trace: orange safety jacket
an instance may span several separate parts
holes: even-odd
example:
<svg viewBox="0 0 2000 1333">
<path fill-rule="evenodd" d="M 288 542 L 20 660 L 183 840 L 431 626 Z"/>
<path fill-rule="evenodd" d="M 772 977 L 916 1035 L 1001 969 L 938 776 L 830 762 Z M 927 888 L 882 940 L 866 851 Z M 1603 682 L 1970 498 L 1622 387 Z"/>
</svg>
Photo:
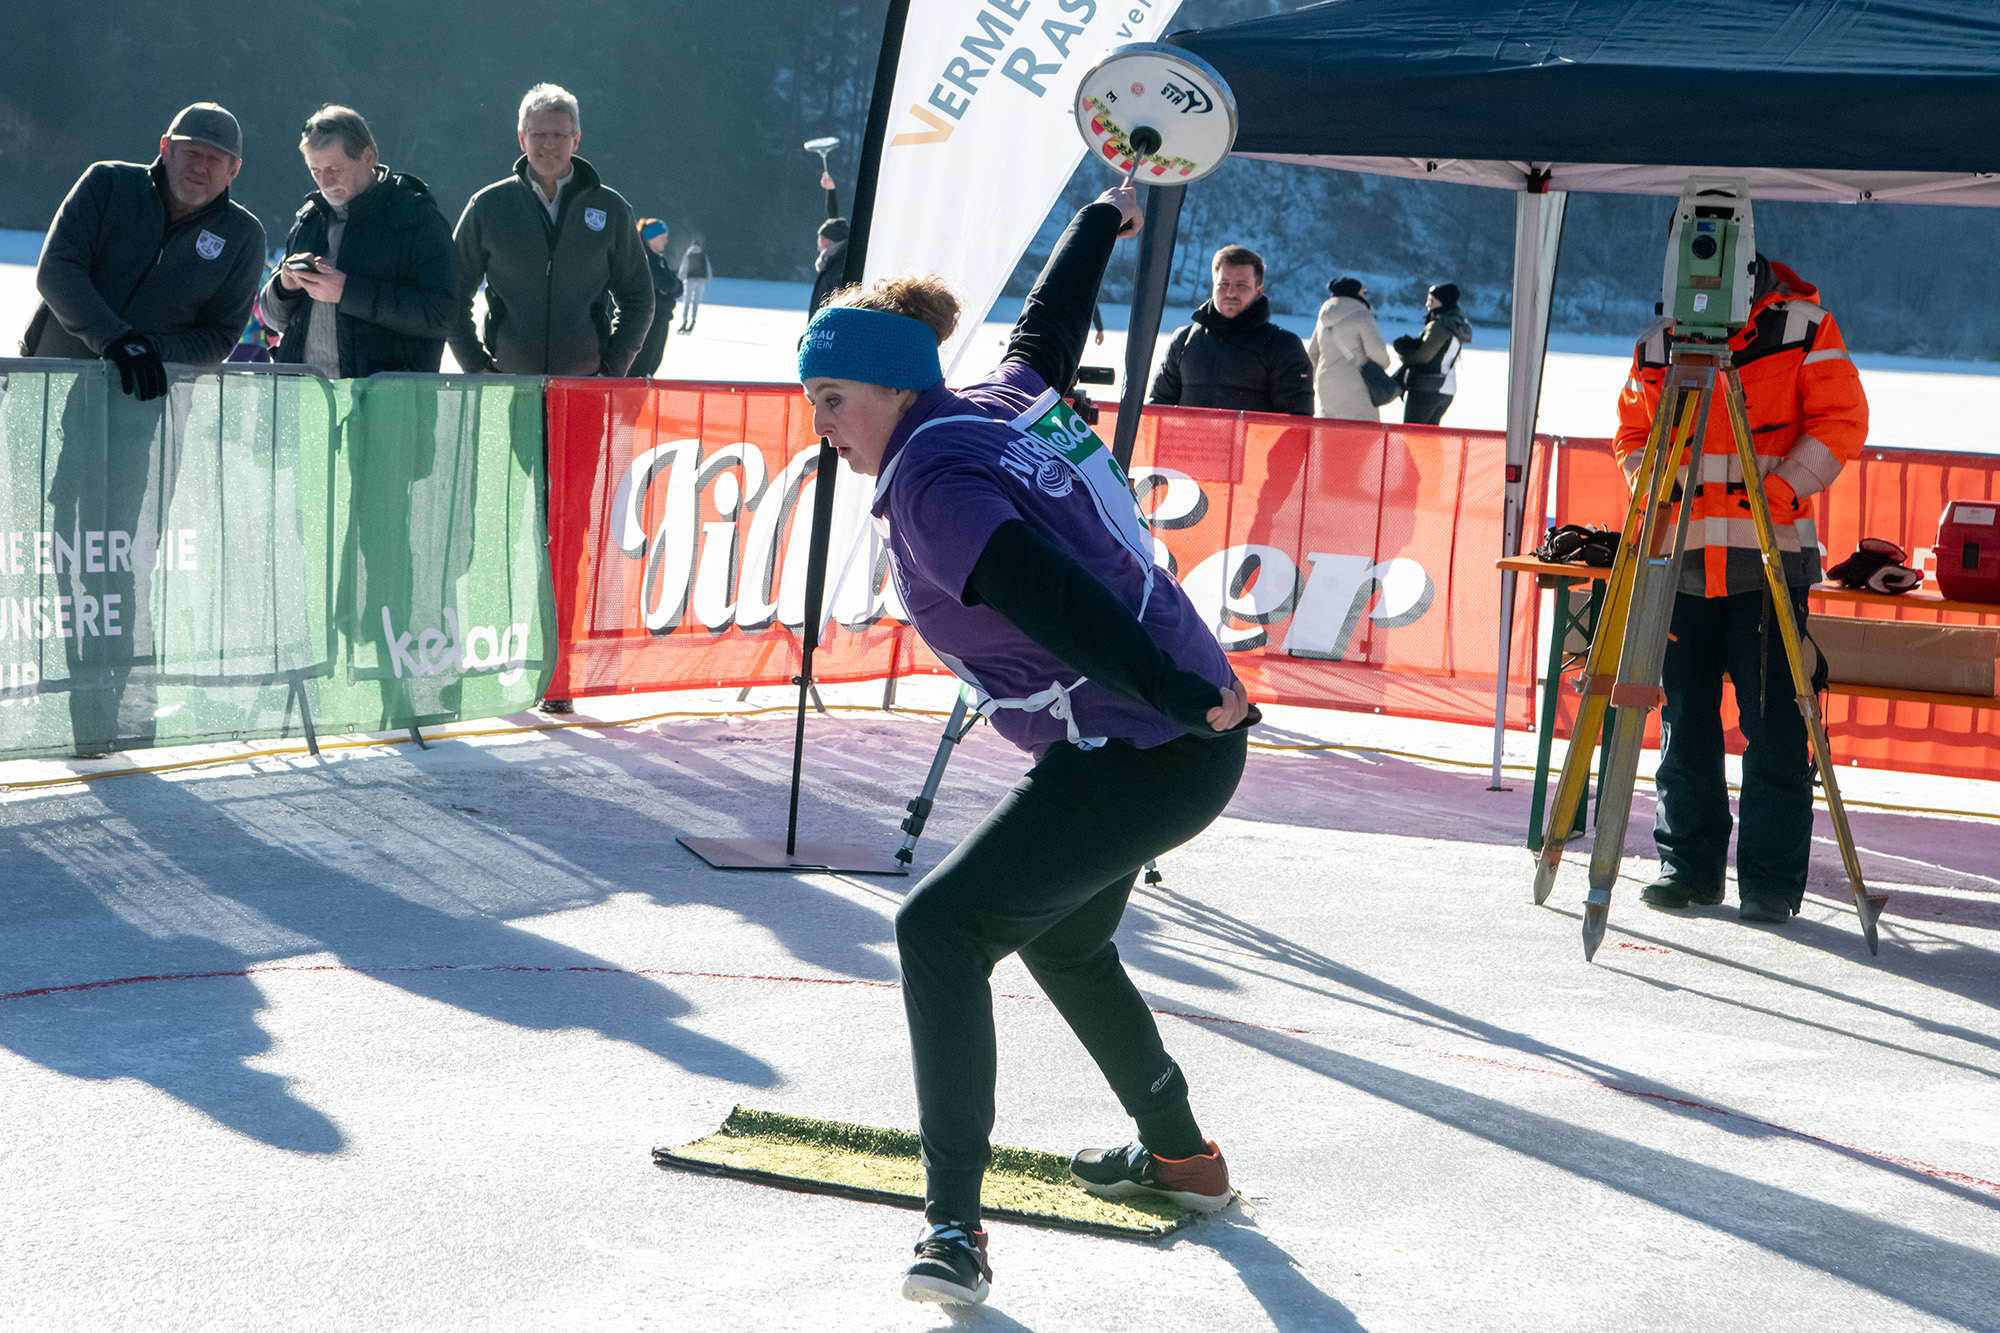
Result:
<svg viewBox="0 0 2000 1333">
<path fill-rule="evenodd" d="M 1748 324 L 1728 343 L 1742 384 L 1759 478 L 1774 475 L 1789 485 L 1800 505 L 1771 504 L 1771 518 L 1789 584 L 1808 586 L 1821 578 L 1821 551 L 1806 499 L 1825 489 L 1865 445 L 1869 412 L 1860 380 L 1833 316 L 1817 304 L 1818 291 L 1782 264 L 1770 264 L 1777 285 L 1753 304 Z M 1760 590 L 1766 586 L 1741 468 L 1718 380 L 1701 448 L 1679 591 L 1713 597 Z M 1671 320 L 1662 318 L 1640 338 L 1618 407 L 1619 427 L 1612 447 L 1630 483 L 1637 472 L 1658 406 L 1667 363 Z"/>
</svg>

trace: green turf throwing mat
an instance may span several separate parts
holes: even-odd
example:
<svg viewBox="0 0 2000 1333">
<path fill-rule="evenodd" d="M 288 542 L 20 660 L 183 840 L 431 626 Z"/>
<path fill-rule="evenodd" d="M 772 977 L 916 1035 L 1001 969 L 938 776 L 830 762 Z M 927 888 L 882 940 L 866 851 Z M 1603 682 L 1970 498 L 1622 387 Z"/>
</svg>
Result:
<svg viewBox="0 0 2000 1333">
<path fill-rule="evenodd" d="M 924 1179 L 916 1133 L 788 1115 L 737 1106 L 713 1135 L 676 1148 L 655 1147 L 653 1157 L 659 1166 L 719 1175 L 803 1192 L 824 1194 L 921 1210 Z M 1067 1156 L 996 1145 L 983 1188 L 982 1211 L 989 1218 L 1118 1238 L 1154 1241 L 1184 1226 L 1198 1215 L 1166 1199 L 1108 1200 L 1089 1195 L 1071 1181 Z"/>
</svg>

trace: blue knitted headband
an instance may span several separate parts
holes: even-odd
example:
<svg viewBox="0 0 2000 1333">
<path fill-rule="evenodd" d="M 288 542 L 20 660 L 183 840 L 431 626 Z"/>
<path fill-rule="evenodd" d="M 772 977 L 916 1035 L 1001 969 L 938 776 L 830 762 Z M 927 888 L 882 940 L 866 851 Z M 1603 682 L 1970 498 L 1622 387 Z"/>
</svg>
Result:
<svg viewBox="0 0 2000 1333">
<path fill-rule="evenodd" d="M 814 378 L 844 379 L 899 389 L 924 390 L 942 379 L 937 338 L 931 328 L 919 320 L 886 312 L 850 307 L 825 307 L 813 318 L 799 344 L 798 372 L 801 383 Z"/>
</svg>

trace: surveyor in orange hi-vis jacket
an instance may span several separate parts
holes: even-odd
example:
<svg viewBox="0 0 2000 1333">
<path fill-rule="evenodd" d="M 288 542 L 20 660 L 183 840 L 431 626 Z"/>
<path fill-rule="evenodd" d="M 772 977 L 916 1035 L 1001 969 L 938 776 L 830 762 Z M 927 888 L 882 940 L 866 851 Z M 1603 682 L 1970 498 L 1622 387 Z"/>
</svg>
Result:
<svg viewBox="0 0 2000 1333">
<path fill-rule="evenodd" d="M 1721 703 L 1723 676 L 1733 681 L 1745 747 L 1737 853 L 1739 914 L 1743 920 L 1781 925 L 1800 909 L 1807 870 L 1812 816 L 1811 763 L 1807 734 L 1776 628 L 1741 467 L 1727 413 L 1717 397 L 1692 467 L 1688 537 L 1663 671 L 1662 747 L 1654 836 L 1662 872 L 1640 895 L 1649 904 L 1670 909 L 1723 902 L 1731 822 L 1725 778 Z M 1808 504 L 1865 445 L 1869 413 L 1860 380 L 1833 316 L 1818 304 L 1818 291 L 1785 266 L 1758 256 L 1751 319 L 1728 344 L 1743 388 L 1754 453 L 1798 623 L 1805 624 L 1805 590 L 1821 577 L 1820 551 Z M 1614 451 L 1630 480 L 1637 472 L 1659 402 L 1672 322 L 1663 318 L 1640 338 L 1620 401 Z"/>
</svg>

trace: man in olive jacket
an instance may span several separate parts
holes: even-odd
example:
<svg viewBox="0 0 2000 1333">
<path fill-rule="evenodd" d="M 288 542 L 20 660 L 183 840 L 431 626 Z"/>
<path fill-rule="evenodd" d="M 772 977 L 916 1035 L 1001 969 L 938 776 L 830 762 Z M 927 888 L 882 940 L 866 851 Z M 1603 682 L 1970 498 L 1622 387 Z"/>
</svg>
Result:
<svg viewBox="0 0 2000 1333">
<path fill-rule="evenodd" d="M 40 258 L 35 281 L 42 300 L 20 344 L 23 356 L 112 360 L 126 392 L 141 400 L 161 397 L 167 386 L 164 362 L 213 367 L 228 356 L 247 320 L 264 262 L 264 228 L 249 211 L 232 202 L 227 189 L 241 167 L 242 135 L 235 117 L 219 105 L 199 102 L 180 111 L 159 143 L 159 156 L 150 166 L 121 162 L 96 162 L 79 179 L 55 216 Z"/>
<path fill-rule="evenodd" d="M 631 207 L 575 152 L 581 141 L 580 114 L 574 96 L 553 84 L 536 85 L 520 106 L 518 136 L 523 153 L 510 177 L 482 189 L 468 203 L 453 233 L 458 262 L 457 314 L 449 342 L 462 370 L 566 376 L 625 375 L 647 335 L 654 309 L 654 293 Z M 487 290 L 484 330 L 474 331 L 471 301 L 483 279 Z M 599 326 L 607 289 L 617 306 L 606 327 Z"/>
<path fill-rule="evenodd" d="M 284 335 L 273 359 L 280 363 L 312 365 L 331 378 L 358 378 L 381 372 L 436 372 L 457 312 L 452 233 L 423 181 L 379 165 L 375 140 L 363 117 L 349 108 L 329 104 L 308 119 L 299 146 L 317 186 L 300 210 L 286 242 L 286 258 L 265 286 L 259 303 L 264 325 Z"/>
<path fill-rule="evenodd" d="M 1229 245 L 1216 252 L 1212 261 L 1212 299 L 1194 312 L 1193 323 L 1176 331 L 1150 390 L 1151 403 L 1311 416 L 1314 408 L 1312 366 L 1299 336 L 1270 322 L 1262 258 L 1243 246 Z"/>
</svg>

